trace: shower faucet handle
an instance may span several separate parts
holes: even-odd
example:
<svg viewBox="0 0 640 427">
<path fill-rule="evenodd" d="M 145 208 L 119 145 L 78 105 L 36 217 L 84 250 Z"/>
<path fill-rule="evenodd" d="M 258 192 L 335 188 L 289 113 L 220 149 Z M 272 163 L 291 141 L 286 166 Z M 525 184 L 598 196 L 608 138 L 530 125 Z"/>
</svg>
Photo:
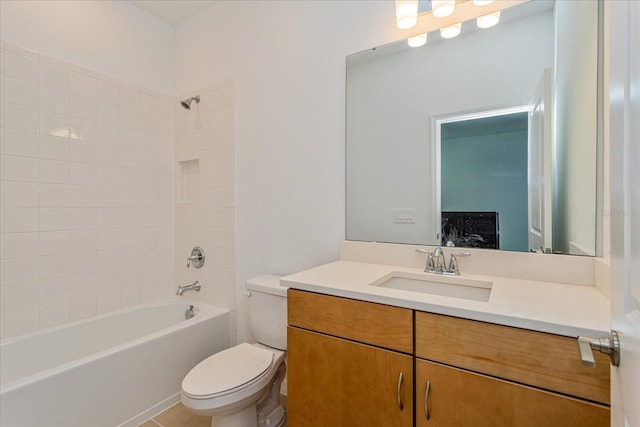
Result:
<svg viewBox="0 0 640 427">
<path fill-rule="evenodd" d="M 204 251 L 201 247 L 196 246 L 192 250 L 190 257 L 187 258 L 187 269 L 192 265 L 196 268 L 200 268 L 204 265 L 205 259 L 205 255 Z"/>
</svg>

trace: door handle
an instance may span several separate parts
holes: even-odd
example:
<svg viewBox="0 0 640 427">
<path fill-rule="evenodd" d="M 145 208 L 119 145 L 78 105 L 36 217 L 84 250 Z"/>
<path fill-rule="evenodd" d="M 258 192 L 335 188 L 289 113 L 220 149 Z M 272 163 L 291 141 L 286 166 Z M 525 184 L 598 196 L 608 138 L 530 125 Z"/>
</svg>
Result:
<svg viewBox="0 0 640 427">
<path fill-rule="evenodd" d="M 584 365 L 590 367 L 595 367 L 595 359 L 592 350 L 595 350 L 609 355 L 612 366 L 619 366 L 620 360 L 620 346 L 618 334 L 616 331 L 612 330 L 608 338 L 593 338 L 581 336 L 578 337 L 578 342 L 582 363 Z"/>
</svg>

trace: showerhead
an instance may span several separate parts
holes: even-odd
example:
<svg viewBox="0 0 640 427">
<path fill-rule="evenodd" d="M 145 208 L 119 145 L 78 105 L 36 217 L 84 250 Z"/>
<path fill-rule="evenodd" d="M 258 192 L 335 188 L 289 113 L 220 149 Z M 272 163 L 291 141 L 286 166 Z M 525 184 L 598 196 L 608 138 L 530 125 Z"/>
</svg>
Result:
<svg viewBox="0 0 640 427">
<path fill-rule="evenodd" d="M 200 97 L 201 96 L 197 95 L 196 96 L 180 102 L 182 106 L 186 109 L 190 109 L 191 107 L 191 103 L 195 100 L 196 104 L 200 102 Z"/>
</svg>

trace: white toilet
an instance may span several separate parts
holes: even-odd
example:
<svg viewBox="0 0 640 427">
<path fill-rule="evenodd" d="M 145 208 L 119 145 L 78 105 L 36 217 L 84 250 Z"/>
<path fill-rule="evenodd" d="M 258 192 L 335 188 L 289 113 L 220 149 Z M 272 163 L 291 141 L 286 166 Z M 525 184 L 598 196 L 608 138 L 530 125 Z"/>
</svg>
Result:
<svg viewBox="0 0 640 427">
<path fill-rule="evenodd" d="M 265 275 L 248 280 L 246 286 L 247 290 L 250 327 L 253 334 L 258 343 L 254 344 L 243 343 L 210 356 L 194 367 L 185 377 L 182 383 L 181 402 L 191 411 L 200 415 L 212 416 L 212 427 L 278 427 L 284 425 L 286 418 L 285 410 L 280 403 L 280 387 L 286 372 L 285 361 L 286 351 L 286 288 L 279 286 L 279 276 Z"/>
</svg>

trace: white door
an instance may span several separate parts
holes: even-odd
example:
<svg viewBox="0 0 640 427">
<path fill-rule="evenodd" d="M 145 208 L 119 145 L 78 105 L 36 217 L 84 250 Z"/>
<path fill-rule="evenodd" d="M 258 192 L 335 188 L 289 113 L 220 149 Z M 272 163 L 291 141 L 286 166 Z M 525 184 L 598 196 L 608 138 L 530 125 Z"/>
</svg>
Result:
<svg viewBox="0 0 640 427">
<path fill-rule="evenodd" d="M 612 328 L 619 333 L 621 350 L 620 365 L 612 368 L 612 426 L 640 427 L 640 30 L 640 1 L 606 1 L 609 11 L 609 65 L 610 138 L 611 256 L 611 306 Z"/>
<path fill-rule="evenodd" d="M 550 69 L 545 69 L 532 99 L 532 109 L 529 115 L 528 168 L 528 246 L 530 251 L 543 251 L 552 247 L 551 236 L 551 193 L 550 188 L 552 180 L 551 171 L 551 128 L 552 106 L 551 97 L 552 89 L 551 85 L 552 77 Z"/>
</svg>

